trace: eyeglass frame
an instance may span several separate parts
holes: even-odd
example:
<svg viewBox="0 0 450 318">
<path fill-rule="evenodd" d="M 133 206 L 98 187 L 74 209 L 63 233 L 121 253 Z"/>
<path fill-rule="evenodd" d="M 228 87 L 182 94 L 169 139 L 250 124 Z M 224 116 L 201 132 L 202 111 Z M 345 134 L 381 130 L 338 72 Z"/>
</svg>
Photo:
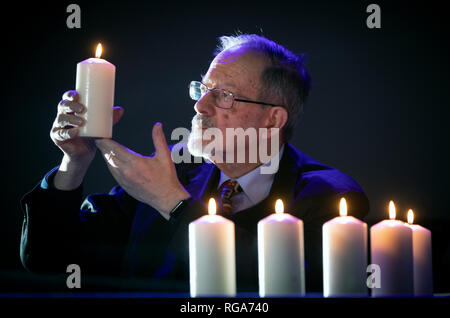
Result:
<svg viewBox="0 0 450 318">
<path fill-rule="evenodd" d="M 222 109 L 232 109 L 235 101 L 242 102 L 257 104 L 265 105 L 267 106 L 278 107 L 283 106 L 264 102 L 249 100 L 240 98 L 236 98 L 234 93 L 228 90 L 220 88 L 214 88 L 210 89 L 203 83 L 199 81 L 191 81 L 189 85 L 189 90 L 190 90 L 192 83 L 199 83 L 205 87 L 207 91 L 206 93 L 202 95 L 199 99 L 195 99 L 191 97 L 190 95 L 191 99 L 198 101 L 205 96 L 210 92 L 214 90 L 219 90 L 224 91 L 228 93 L 232 96 L 233 100 L 231 106 L 232 107 L 223 107 L 216 105 L 215 106 Z"/>
</svg>

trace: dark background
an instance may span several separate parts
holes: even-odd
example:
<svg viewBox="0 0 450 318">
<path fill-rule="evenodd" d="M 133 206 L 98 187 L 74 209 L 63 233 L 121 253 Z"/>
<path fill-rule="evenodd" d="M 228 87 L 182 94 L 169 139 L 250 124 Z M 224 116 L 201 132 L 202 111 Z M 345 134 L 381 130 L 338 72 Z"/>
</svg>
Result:
<svg viewBox="0 0 450 318">
<path fill-rule="evenodd" d="M 115 104 L 125 107 L 125 115 L 114 129 L 114 139 L 139 153 L 150 154 L 153 150 L 151 127 L 157 121 L 163 122 L 167 139 L 175 127 L 190 127 L 194 103 L 187 95 L 187 84 L 206 72 L 219 36 L 241 32 L 262 34 L 296 52 L 305 52 L 313 86 L 304 116 L 294 135 L 292 143 L 305 153 L 354 177 L 366 191 L 371 203 L 371 211 L 366 221 L 371 225 L 387 217 L 388 200 L 395 200 L 399 219 L 406 220 L 406 209 L 414 208 L 417 222 L 431 228 L 433 237 L 435 292 L 450 292 L 449 275 L 446 270 L 450 264 L 448 196 L 449 181 L 449 79 L 448 30 L 444 8 L 437 1 L 415 4 L 410 1 L 374 2 L 381 6 L 382 29 L 367 29 L 366 22 L 368 1 L 320 1 L 154 2 L 147 1 L 97 2 L 75 1 L 81 8 L 81 29 L 68 29 L 66 25 L 66 8 L 71 2 L 47 3 L 40 1 L 34 4 L 16 3 L 2 12 L 2 92 L 1 96 L 2 176 L 2 205 L 0 223 L 0 291 L 46 290 L 49 282 L 24 271 L 19 260 L 19 245 L 22 217 L 19 199 L 36 185 L 46 172 L 58 164 L 62 156 L 49 137 L 49 131 L 56 114 L 56 107 L 64 91 L 75 88 L 76 63 L 93 56 L 97 42 L 102 42 L 104 49 L 103 57 L 116 65 L 116 83 Z M 97 156 L 86 177 L 85 193 L 108 191 L 115 183 L 101 157 Z"/>
</svg>

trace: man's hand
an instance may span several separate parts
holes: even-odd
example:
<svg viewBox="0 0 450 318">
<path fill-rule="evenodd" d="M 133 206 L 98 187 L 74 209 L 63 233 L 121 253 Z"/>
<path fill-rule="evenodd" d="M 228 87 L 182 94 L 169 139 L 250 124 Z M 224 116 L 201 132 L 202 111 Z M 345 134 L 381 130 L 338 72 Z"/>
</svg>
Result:
<svg viewBox="0 0 450 318">
<path fill-rule="evenodd" d="M 169 213 L 172 209 L 180 200 L 189 198 L 191 196 L 182 186 L 178 179 L 173 161 L 160 122 L 154 125 L 152 132 L 152 137 L 155 148 L 155 153 L 153 157 L 148 157 L 140 155 L 110 139 L 96 139 L 95 143 L 102 153 L 107 163 L 107 165 L 114 178 L 125 191 L 136 199 L 150 205 L 156 209 L 167 219 L 170 217 Z"/>
<path fill-rule="evenodd" d="M 96 147 L 93 138 L 82 137 L 78 137 L 79 132 L 79 128 L 85 124 L 85 120 L 80 115 L 86 111 L 86 107 L 79 102 L 79 94 L 74 90 L 65 92 L 57 108 L 57 114 L 50 132 L 50 136 L 55 145 L 60 148 L 64 155 L 58 171 L 54 179 L 54 183 L 55 187 L 61 190 L 71 190 L 77 188 L 82 182 L 85 174 L 96 153 Z M 123 115 L 124 111 L 121 107 L 114 107 L 113 118 L 113 124 L 117 123 Z"/>
</svg>

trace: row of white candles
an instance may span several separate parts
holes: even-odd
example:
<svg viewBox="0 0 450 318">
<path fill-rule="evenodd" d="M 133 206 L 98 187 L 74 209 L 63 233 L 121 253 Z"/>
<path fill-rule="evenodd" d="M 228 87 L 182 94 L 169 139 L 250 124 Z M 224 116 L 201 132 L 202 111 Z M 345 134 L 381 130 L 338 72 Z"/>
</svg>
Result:
<svg viewBox="0 0 450 318">
<path fill-rule="evenodd" d="M 431 232 L 421 226 L 412 224 L 413 214 L 410 210 L 409 225 L 395 219 L 395 208 L 392 201 L 389 208 L 390 220 L 385 220 L 373 226 L 370 232 L 371 263 L 380 266 L 380 282 L 372 291 L 372 296 L 411 295 L 432 295 L 431 244 Z M 305 291 L 303 224 L 302 220 L 283 212 L 283 203 L 278 199 L 275 213 L 258 222 L 258 256 L 260 296 L 304 295 Z M 217 295 L 234 296 L 236 291 L 234 223 L 215 214 L 215 202 L 210 200 L 209 214 L 191 223 L 189 229 L 190 282 L 192 297 L 200 296 Z M 347 214 L 346 204 L 344 199 L 340 206 L 340 216 L 333 219 L 323 225 L 323 272 L 325 296 L 352 295 L 367 295 L 366 280 L 367 250 L 367 224 Z M 85 105 L 87 110 L 81 115 L 87 123 L 80 129 L 80 136 L 111 138 L 114 96 L 115 66 L 101 57 L 103 47 L 99 44 L 96 51 L 96 57 L 80 62 L 77 66 L 76 89 L 79 95 L 79 102 Z"/>
<path fill-rule="evenodd" d="M 395 207 L 392 200 L 389 205 L 390 219 L 375 224 L 370 230 L 370 245 L 371 263 L 379 266 L 379 281 L 372 289 L 372 296 L 377 297 L 402 296 L 432 296 L 431 239 L 431 231 L 413 223 L 413 211 L 409 210 L 407 223 L 395 219 Z M 276 213 L 270 215 L 258 223 L 258 241 L 259 293 L 261 297 L 276 296 L 301 296 L 305 294 L 303 221 L 283 211 L 283 203 L 278 199 L 275 206 Z M 209 200 L 208 214 L 191 223 L 189 227 L 190 284 L 192 297 L 219 296 L 236 296 L 235 251 L 234 222 L 216 214 L 216 205 L 214 199 Z M 351 216 L 347 216 L 347 204 L 343 197 L 340 202 L 340 216 L 323 224 L 323 280 L 325 297 L 348 296 L 368 296 L 367 278 L 367 224 Z"/>
</svg>

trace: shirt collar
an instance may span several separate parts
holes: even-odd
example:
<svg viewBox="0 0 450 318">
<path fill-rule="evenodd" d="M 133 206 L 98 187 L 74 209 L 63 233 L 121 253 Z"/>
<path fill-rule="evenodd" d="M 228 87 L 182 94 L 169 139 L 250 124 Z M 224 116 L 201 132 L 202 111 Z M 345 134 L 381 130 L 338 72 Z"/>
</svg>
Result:
<svg viewBox="0 0 450 318">
<path fill-rule="evenodd" d="M 243 191 L 254 204 L 256 204 L 266 197 L 269 193 L 272 184 L 274 179 L 275 173 L 267 174 L 269 173 L 261 173 L 261 167 L 266 166 L 270 166 L 271 162 L 274 158 L 274 155 L 270 160 L 254 169 L 246 174 L 236 179 L 231 178 L 221 171 L 219 183 L 218 188 L 226 181 L 230 179 L 238 182 L 241 187 Z M 284 143 L 279 152 L 279 160 L 282 157 L 284 149 Z"/>
</svg>

